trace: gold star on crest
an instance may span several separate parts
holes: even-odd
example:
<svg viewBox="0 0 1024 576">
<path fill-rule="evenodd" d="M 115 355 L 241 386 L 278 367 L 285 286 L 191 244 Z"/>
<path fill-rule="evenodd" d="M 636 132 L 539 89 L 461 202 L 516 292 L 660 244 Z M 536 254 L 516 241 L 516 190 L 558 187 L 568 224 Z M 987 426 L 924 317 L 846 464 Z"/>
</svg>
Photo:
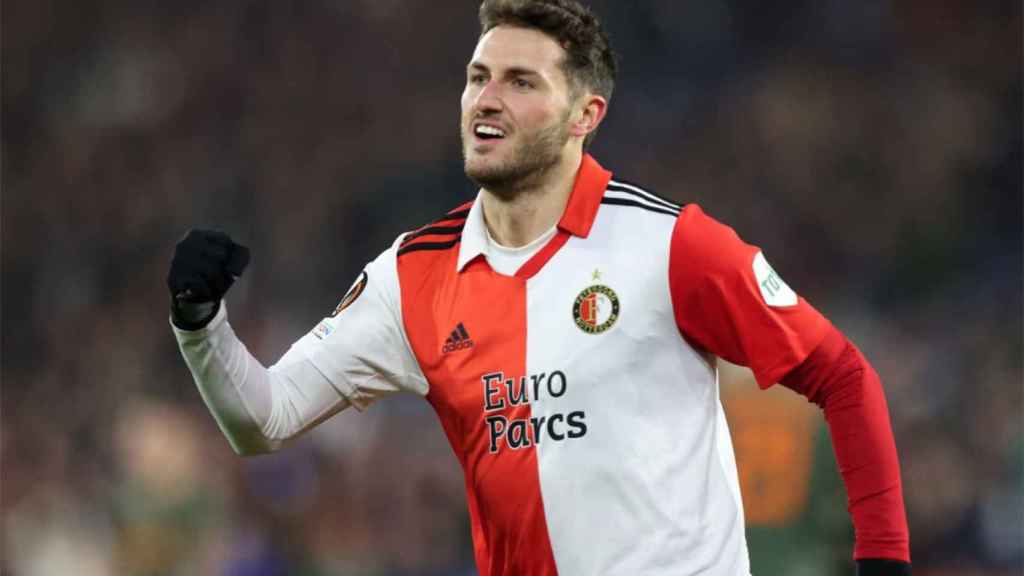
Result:
<svg viewBox="0 0 1024 576">
<path fill-rule="evenodd" d="M 599 269 L 595 269 L 592 275 L 592 281 L 596 282 L 601 280 L 601 273 Z"/>
</svg>

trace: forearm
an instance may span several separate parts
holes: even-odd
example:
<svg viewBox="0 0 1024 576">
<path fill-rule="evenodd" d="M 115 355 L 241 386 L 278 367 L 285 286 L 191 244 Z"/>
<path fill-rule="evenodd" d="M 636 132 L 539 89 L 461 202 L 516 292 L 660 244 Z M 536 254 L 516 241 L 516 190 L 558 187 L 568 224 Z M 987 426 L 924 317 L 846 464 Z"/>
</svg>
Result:
<svg viewBox="0 0 1024 576">
<path fill-rule="evenodd" d="M 233 448 L 238 454 L 255 454 L 273 451 L 284 441 L 299 434 L 348 404 L 310 363 L 292 358 L 271 369 L 265 368 L 247 349 L 237 337 L 227 321 L 224 305 L 213 319 L 205 328 L 196 331 L 174 330 L 179 346 L 204 401 Z"/>
<path fill-rule="evenodd" d="M 823 342 L 801 365 L 782 380 L 783 384 L 806 396 L 811 401 L 823 408 L 829 428 L 838 465 L 847 489 L 849 509 L 856 533 L 854 557 L 858 559 L 889 559 L 909 563 L 909 541 L 897 454 L 884 393 L 878 375 L 857 349 L 834 327 Z"/>
</svg>

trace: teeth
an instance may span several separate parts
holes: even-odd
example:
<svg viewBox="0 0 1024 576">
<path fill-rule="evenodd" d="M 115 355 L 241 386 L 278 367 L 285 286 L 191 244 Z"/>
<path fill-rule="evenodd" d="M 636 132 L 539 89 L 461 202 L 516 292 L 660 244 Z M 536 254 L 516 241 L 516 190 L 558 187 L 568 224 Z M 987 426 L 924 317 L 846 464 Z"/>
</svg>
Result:
<svg viewBox="0 0 1024 576">
<path fill-rule="evenodd" d="M 484 125 L 478 125 L 475 130 L 477 134 L 482 135 L 487 135 L 499 137 L 504 137 L 505 133 L 501 129 L 490 126 Z"/>
</svg>

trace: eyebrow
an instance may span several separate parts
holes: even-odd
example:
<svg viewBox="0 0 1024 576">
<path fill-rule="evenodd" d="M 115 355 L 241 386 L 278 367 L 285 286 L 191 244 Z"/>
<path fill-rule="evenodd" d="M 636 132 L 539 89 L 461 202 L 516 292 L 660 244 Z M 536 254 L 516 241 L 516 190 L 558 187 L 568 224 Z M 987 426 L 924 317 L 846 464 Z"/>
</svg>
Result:
<svg viewBox="0 0 1024 576">
<path fill-rule="evenodd" d="M 540 77 L 540 73 L 538 71 L 524 67 L 518 66 L 509 67 L 505 72 L 506 76 L 531 76 Z M 490 69 L 485 65 L 479 62 L 475 61 L 469 64 L 467 68 L 480 71 L 490 72 Z"/>
</svg>

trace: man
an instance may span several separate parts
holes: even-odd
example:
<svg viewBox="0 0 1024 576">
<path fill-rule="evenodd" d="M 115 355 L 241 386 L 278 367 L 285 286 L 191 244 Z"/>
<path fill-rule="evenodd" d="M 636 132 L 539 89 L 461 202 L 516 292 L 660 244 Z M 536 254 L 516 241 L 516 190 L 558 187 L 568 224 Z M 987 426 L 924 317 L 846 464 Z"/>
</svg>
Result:
<svg viewBox="0 0 1024 576">
<path fill-rule="evenodd" d="M 860 574 L 909 574 L 908 538 L 895 448 L 880 380 L 860 353 L 831 324 L 785 284 L 759 251 L 692 205 L 685 208 L 613 176 L 584 151 L 608 110 L 616 64 L 597 18 L 574 0 L 486 0 L 480 8 L 481 36 L 468 67 L 462 102 L 461 129 L 466 175 L 481 187 L 477 198 L 412 233 L 403 234 L 364 271 L 332 314 L 292 346 L 279 362 L 267 370 L 247 352 L 227 323 L 223 295 L 248 262 L 248 252 L 220 232 L 191 231 L 178 245 L 168 278 L 175 335 L 204 399 L 236 451 L 245 454 L 272 450 L 349 405 L 362 410 L 377 399 L 400 390 L 421 395 L 433 406 L 464 470 L 477 565 L 482 576 L 644 574 L 740 576 L 750 574 L 735 462 L 718 394 L 715 356 L 751 367 L 762 388 L 780 381 L 824 408 L 848 493 Z"/>
</svg>

